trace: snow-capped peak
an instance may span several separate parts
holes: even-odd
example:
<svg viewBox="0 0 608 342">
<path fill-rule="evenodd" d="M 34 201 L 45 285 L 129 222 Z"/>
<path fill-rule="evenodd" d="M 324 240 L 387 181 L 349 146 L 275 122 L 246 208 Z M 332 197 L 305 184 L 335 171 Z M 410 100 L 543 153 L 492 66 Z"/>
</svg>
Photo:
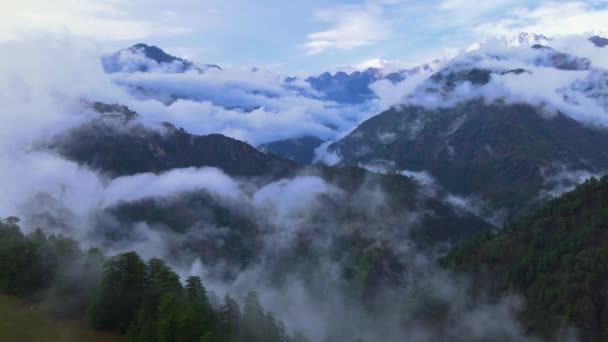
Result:
<svg viewBox="0 0 608 342">
<path fill-rule="evenodd" d="M 539 44 L 543 45 L 548 43 L 551 39 L 545 35 L 533 33 L 525 32 L 514 34 L 504 34 L 498 35 L 489 39 L 490 40 L 496 40 L 501 42 L 507 46 L 512 47 L 532 45 Z"/>
</svg>

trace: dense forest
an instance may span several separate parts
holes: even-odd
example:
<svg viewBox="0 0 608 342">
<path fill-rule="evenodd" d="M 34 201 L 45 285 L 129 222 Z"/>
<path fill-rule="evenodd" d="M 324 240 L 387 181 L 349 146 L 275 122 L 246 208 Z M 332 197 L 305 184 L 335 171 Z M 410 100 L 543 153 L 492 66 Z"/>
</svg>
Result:
<svg viewBox="0 0 608 342">
<path fill-rule="evenodd" d="M 58 317 L 71 318 L 86 318 L 92 328 L 124 335 L 131 341 L 277 341 L 306 341 L 302 333 L 288 334 L 282 322 L 263 309 L 255 292 L 249 293 L 241 304 L 227 294 L 223 301 L 208 293 L 199 277 L 189 277 L 182 283 L 178 274 L 163 261 L 155 258 L 145 262 L 135 251 L 108 257 L 96 248 L 82 249 L 75 240 L 59 235 L 47 235 L 39 229 L 29 234 L 22 233 L 18 218 L 10 217 L 0 220 L 0 292 L 42 303 Z M 495 232 L 482 234 L 459 245 L 439 262 L 453 272 L 473 276 L 472 296 L 489 294 L 497 298 L 513 293 L 525 296 L 525 307 L 519 316 L 527 332 L 534 335 L 539 334 L 550 340 L 566 336 L 573 330 L 583 340 L 604 340 L 608 335 L 608 296 L 605 290 L 608 272 L 608 176 L 601 179 L 592 178 L 573 191 L 547 203 L 532 214 Z M 441 315 L 442 308 L 430 304 L 423 296 L 413 301 L 424 307 L 422 311 L 414 310 L 419 319 L 441 325 L 451 321 Z"/>
<path fill-rule="evenodd" d="M 110 257 L 105 256 L 96 248 L 83 250 L 75 240 L 59 235 L 46 235 L 39 229 L 28 235 L 21 231 L 18 218 L 11 217 L 0 220 L 0 292 L 43 303 L 54 314 L 60 317 L 73 318 L 87 317 L 88 324 L 94 329 L 114 332 L 127 336 L 130 341 L 215 342 L 220 341 L 267 342 L 306 341 L 305 337 L 299 333 L 289 337 L 282 322 L 274 318 L 272 313 L 264 311 L 255 292 L 250 292 L 244 300 L 242 308 L 238 301 L 226 295 L 222 303 L 213 303 L 213 297 L 208 294 L 199 277 L 188 277 L 183 284 L 179 276 L 163 260 L 153 259 L 146 262 L 136 252 L 129 252 Z"/>
<path fill-rule="evenodd" d="M 442 262 L 450 268 L 475 275 L 478 286 L 488 286 L 496 293 L 516 292 L 525 295 L 526 307 L 522 319 L 529 330 L 541 333 L 550 338 L 570 328 L 575 328 L 583 340 L 608 340 L 608 217 L 608 176 L 598 179 L 592 178 L 575 190 L 547 203 L 533 214 L 524 219 L 509 225 L 497 233 L 489 233 L 469 241 L 454 249 Z"/>
</svg>

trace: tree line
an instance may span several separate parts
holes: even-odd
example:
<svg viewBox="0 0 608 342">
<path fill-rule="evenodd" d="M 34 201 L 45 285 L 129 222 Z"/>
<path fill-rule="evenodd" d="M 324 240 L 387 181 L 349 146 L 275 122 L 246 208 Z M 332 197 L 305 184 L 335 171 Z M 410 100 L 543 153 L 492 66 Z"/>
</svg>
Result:
<svg viewBox="0 0 608 342">
<path fill-rule="evenodd" d="M 126 336 L 129 341 L 163 342 L 303 342 L 307 339 L 301 334 L 289 335 L 282 322 L 263 309 L 255 292 L 249 292 L 242 305 L 227 294 L 222 303 L 213 305 L 200 277 L 188 277 L 183 284 L 178 274 L 162 260 L 154 258 L 145 262 L 135 251 L 107 257 L 97 248 L 82 249 L 76 240 L 60 235 L 47 235 L 39 229 L 29 234 L 23 234 L 17 217 L 0 218 L 0 292 L 25 298 L 42 303 L 55 315 L 66 318 L 85 318 L 93 329 L 115 332 Z"/>
</svg>

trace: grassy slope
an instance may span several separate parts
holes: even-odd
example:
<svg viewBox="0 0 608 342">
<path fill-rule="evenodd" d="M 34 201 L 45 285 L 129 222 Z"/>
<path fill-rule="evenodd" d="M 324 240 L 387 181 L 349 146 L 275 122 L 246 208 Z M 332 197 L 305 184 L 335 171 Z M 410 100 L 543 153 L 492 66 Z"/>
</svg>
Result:
<svg viewBox="0 0 608 342">
<path fill-rule="evenodd" d="M 50 317 L 39 308 L 14 297 L 0 294 L 0 341 L 40 342 L 44 341 L 75 342 L 85 341 L 90 342 L 113 342 L 124 341 L 121 337 L 112 334 L 96 332 L 86 327 L 83 322 L 75 321 L 61 320 Z"/>
</svg>

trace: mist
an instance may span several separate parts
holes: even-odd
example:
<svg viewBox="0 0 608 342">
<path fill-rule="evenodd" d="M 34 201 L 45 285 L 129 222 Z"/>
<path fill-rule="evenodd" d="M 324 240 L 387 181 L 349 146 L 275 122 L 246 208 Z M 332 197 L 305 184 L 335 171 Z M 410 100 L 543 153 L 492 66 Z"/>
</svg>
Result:
<svg viewBox="0 0 608 342">
<path fill-rule="evenodd" d="M 183 275 L 199 275 L 211 291 L 221 297 L 227 292 L 241 299 L 248 291 L 257 290 L 263 305 L 284 321 L 290 331 L 304 331 L 312 341 L 380 340 L 386 341 L 489 340 L 525 341 L 537 339 L 528 336 L 517 318 L 526 303 L 516 294 L 497 299 L 489 295 L 470 295 L 476 288 L 473 280 L 445 271 L 436 264 L 445 246 L 421 246 L 409 234 L 428 212 L 415 204 L 394 215 L 386 193 L 373 178 L 354 191 L 327 180 L 316 171 L 305 170 L 293 177 L 268 181 L 230 176 L 216 168 L 182 168 L 160 173 L 145 173 L 114 178 L 37 147 L 57 135 L 90 120 L 95 115 L 86 101 L 126 104 L 141 115 L 138 123 L 158 130 L 165 120 L 196 134 L 220 133 L 256 144 L 310 134 L 331 141 L 348 133 L 363 120 L 395 104 L 413 103 L 436 106 L 438 97 L 420 93 L 427 84 L 426 76 L 417 76 L 395 85 L 382 80 L 371 87 L 381 96 L 362 106 L 345 107 L 307 95 L 313 90 L 287 88 L 283 81 L 260 71 L 243 75 L 212 70 L 202 74 L 128 73 L 104 74 L 95 45 L 65 39 L 1 45 L 8 55 L 0 65 L 0 98 L 5 105 L 0 121 L 0 184 L 6 195 L 0 200 L 0 216 L 20 216 L 29 232 L 39 228 L 71 236 L 86 246 L 97 246 L 112 254 L 133 249 L 146 258 L 163 257 Z M 479 97 L 538 103 L 567 113 L 583 123 L 604 125 L 608 123 L 597 101 L 572 89 L 571 85 L 589 78 L 594 71 L 582 70 L 564 73 L 550 67 L 525 65 L 530 74 L 493 76 L 483 88 L 464 83 L 442 98 L 443 106 L 459 99 Z M 258 236 L 252 243 L 255 252 L 248 263 L 239 265 L 222 257 L 213 258 L 184 247 L 201 241 L 221 250 L 228 241 L 229 227 L 206 216 L 179 233 L 162 224 L 141 221 L 121 223 L 114 211 L 149 201 L 162 208 L 191 195 L 199 195 L 212 204 L 244 218 Z M 403 172 L 417 179 L 423 197 L 435 198 L 438 191 L 428 173 Z M 168 103 L 132 92 L 138 86 L 181 97 Z M 365 258 L 383 277 L 359 274 L 355 266 Z M 443 194 L 443 201 L 453 207 L 472 208 L 472 201 Z M 518 63 L 496 62 L 500 68 L 514 68 Z M 564 95 L 573 92 L 578 102 L 564 101 Z M 588 175 L 579 173 L 566 179 L 578 181 Z M 350 246 L 351 239 L 358 243 L 352 250 L 339 247 Z M 261 88 L 266 95 L 250 93 Z"/>
</svg>

